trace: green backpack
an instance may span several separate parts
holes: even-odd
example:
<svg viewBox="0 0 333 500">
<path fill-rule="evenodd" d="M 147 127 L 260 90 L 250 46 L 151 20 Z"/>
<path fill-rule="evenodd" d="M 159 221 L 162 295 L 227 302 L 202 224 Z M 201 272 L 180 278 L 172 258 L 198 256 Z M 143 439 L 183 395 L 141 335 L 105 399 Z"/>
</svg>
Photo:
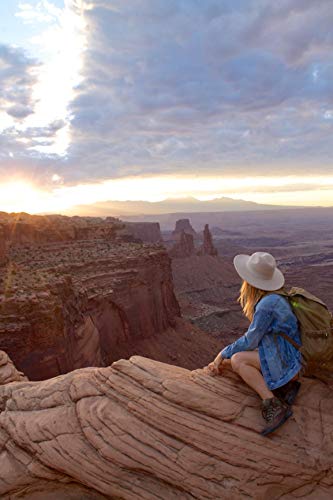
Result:
<svg viewBox="0 0 333 500">
<path fill-rule="evenodd" d="M 324 373 L 333 373 L 333 318 L 325 303 L 307 291 L 301 288 L 293 287 L 289 292 L 282 290 L 272 292 L 283 296 L 287 298 L 298 321 L 301 335 L 302 346 L 299 345 L 285 333 L 278 333 L 283 337 L 301 352 L 304 362 L 304 374 L 310 376 L 318 376 Z"/>
</svg>

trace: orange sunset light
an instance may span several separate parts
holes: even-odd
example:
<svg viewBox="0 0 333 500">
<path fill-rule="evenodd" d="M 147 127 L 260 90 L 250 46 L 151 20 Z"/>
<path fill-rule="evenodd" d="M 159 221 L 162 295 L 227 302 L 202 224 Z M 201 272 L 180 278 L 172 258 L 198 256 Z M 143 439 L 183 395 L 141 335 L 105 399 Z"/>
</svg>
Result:
<svg viewBox="0 0 333 500">
<path fill-rule="evenodd" d="M 297 176 L 275 177 L 266 177 L 262 176 L 252 177 L 229 178 L 206 176 L 184 176 L 163 176 L 139 177 L 131 177 L 108 180 L 101 182 L 72 185 L 55 185 L 43 188 L 23 179 L 0 184 L 0 190 L 1 210 L 9 212 L 27 212 L 32 214 L 43 213 L 64 213 L 68 210 L 79 205 L 87 205 L 105 201 L 136 201 L 141 200 L 153 202 L 174 198 L 194 197 L 200 200 L 209 200 L 223 196 L 268 204 L 312 206 L 316 205 L 329 206 L 333 197 L 333 176 L 313 176 L 301 178 Z"/>
<path fill-rule="evenodd" d="M 11 212 L 20 212 L 25 211 L 34 214 L 44 211 L 49 202 L 48 197 L 48 193 L 37 188 L 27 181 L 20 180 L 1 184 L 0 185 L 0 203 L 2 211 Z"/>
</svg>

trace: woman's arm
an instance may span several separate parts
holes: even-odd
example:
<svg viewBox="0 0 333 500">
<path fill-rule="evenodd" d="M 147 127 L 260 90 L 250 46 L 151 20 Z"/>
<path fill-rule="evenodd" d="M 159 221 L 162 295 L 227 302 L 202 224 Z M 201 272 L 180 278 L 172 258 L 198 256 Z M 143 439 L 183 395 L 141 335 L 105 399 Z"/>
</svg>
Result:
<svg viewBox="0 0 333 500">
<path fill-rule="evenodd" d="M 272 296 L 269 296 L 270 298 L 268 303 L 259 302 L 255 310 L 253 320 L 245 334 L 233 343 L 224 348 L 208 366 L 208 368 L 211 374 L 216 375 L 222 372 L 224 366 L 228 363 L 230 363 L 230 359 L 234 353 L 256 349 L 265 333 L 268 332 L 274 316 L 274 311 L 275 301 L 272 301 Z"/>
<path fill-rule="evenodd" d="M 274 312 L 273 308 L 261 307 L 259 303 L 249 328 L 245 334 L 234 342 L 223 349 L 220 354 L 221 354 L 222 359 L 230 359 L 232 355 L 238 352 L 252 350 L 256 349 L 265 333 L 268 331 L 272 322 Z"/>
</svg>

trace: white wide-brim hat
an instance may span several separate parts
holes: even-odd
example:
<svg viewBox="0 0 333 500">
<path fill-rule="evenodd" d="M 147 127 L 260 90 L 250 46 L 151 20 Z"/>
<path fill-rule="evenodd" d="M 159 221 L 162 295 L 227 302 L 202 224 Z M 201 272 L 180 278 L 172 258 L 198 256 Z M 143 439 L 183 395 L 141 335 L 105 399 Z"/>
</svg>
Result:
<svg viewBox="0 0 333 500">
<path fill-rule="evenodd" d="M 236 270 L 240 277 L 251 285 L 259 289 L 266 291 L 272 291 L 280 289 L 285 284 L 285 279 L 281 271 L 277 267 L 276 260 L 271 254 L 264 252 L 254 252 L 251 256 L 242 254 L 235 256 L 233 263 Z"/>
</svg>

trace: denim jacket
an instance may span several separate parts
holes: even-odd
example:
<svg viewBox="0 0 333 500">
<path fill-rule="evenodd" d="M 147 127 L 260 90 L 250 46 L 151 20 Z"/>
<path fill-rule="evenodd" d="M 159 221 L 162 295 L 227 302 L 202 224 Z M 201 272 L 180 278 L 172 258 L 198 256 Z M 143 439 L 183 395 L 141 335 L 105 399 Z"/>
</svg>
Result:
<svg viewBox="0 0 333 500">
<path fill-rule="evenodd" d="M 256 305 L 253 320 L 249 328 L 245 334 L 233 343 L 224 348 L 221 352 L 222 357 L 228 359 L 237 352 L 253 350 L 258 348 L 262 374 L 269 389 L 273 390 L 285 384 L 297 374 L 301 368 L 301 355 L 299 351 L 276 332 L 284 332 L 299 344 L 301 344 L 300 334 L 298 326 L 297 320 L 287 299 L 277 294 L 270 294 L 263 297 Z"/>
</svg>

